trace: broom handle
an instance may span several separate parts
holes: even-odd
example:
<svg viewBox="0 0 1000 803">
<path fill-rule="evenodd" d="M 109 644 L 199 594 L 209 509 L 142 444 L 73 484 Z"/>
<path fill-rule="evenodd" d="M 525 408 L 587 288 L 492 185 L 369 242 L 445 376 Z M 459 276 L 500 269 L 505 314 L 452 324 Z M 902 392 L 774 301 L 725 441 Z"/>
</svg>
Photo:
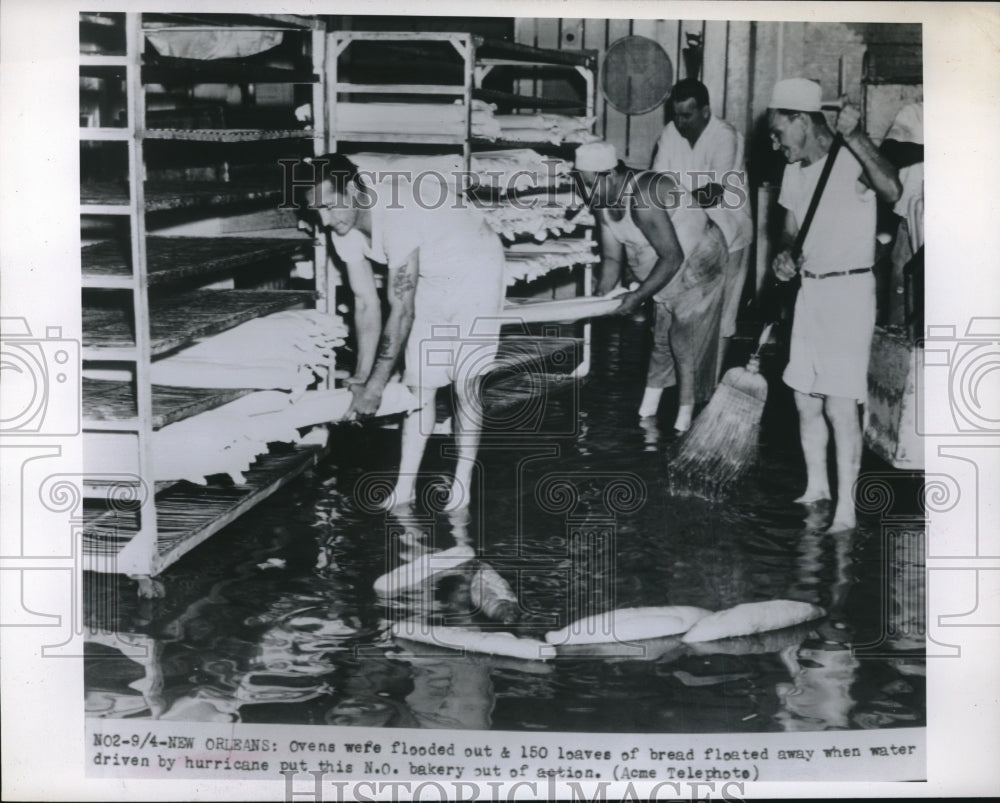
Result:
<svg viewBox="0 0 1000 803">
<path fill-rule="evenodd" d="M 756 349 L 752 357 L 759 358 L 761 350 L 766 343 L 767 345 L 772 330 L 777 323 L 773 322 L 766 325 L 763 330 L 758 341 L 757 349 Z"/>
</svg>

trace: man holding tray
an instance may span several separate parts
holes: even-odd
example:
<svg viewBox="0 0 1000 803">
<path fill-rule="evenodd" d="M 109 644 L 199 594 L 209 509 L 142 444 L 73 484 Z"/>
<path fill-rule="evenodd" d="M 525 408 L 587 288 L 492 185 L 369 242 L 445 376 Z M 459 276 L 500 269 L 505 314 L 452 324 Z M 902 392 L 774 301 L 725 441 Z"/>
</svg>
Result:
<svg viewBox="0 0 1000 803">
<path fill-rule="evenodd" d="M 632 315 L 648 298 L 654 301 L 653 347 L 639 417 L 655 415 L 664 388 L 679 385 L 679 406 L 674 428 L 681 433 L 690 427 L 695 404 L 708 399 L 714 389 L 716 359 L 723 286 L 723 273 L 728 251 L 724 235 L 686 189 L 667 173 L 633 171 L 618 160 L 614 146 L 604 142 L 582 144 L 576 151 L 575 168 L 591 202 L 599 211 L 602 264 L 597 293 L 604 296 L 618 286 L 624 260 L 641 283 L 637 289 L 624 294 L 615 314 Z"/>
</svg>

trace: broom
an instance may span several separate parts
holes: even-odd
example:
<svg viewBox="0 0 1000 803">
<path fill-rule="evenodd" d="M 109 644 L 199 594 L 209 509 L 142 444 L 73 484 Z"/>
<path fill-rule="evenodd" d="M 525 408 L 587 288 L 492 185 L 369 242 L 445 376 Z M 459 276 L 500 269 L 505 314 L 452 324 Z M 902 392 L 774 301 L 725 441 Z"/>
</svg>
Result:
<svg viewBox="0 0 1000 803">
<path fill-rule="evenodd" d="M 745 368 L 733 368 L 726 372 L 714 394 L 683 440 L 676 455 L 668 466 L 668 477 L 672 492 L 678 495 L 689 493 L 713 498 L 725 491 L 745 474 L 756 460 L 760 422 L 767 395 L 767 381 L 759 372 L 760 350 L 768 341 L 773 324 L 765 326 L 757 348 Z M 793 259 L 797 261 L 843 139 L 837 134 L 832 143 L 805 216 L 791 251 Z"/>
<path fill-rule="evenodd" d="M 754 463 L 756 458 L 760 422 L 768 391 L 767 381 L 759 372 L 761 347 L 768 343 L 773 324 L 765 326 L 757 347 L 745 368 L 735 367 L 726 372 L 712 397 L 683 440 L 677 453 L 668 466 L 668 475 L 672 492 L 676 494 L 694 493 L 712 498 L 736 482 Z"/>
</svg>

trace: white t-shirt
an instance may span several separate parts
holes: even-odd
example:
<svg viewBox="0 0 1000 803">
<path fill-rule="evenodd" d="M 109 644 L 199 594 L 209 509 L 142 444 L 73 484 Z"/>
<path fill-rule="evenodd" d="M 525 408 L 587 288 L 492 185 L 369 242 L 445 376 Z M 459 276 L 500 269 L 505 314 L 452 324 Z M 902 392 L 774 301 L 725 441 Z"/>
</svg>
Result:
<svg viewBox="0 0 1000 803">
<path fill-rule="evenodd" d="M 744 137 L 731 125 L 713 115 L 693 146 L 683 137 L 672 122 L 665 127 L 658 142 L 657 152 L 651 168 L 655 171 L 677 173 L 683 186 L 691 192 L 710 183 L 721 184 L 725 190 L 725 202 L 731 204 L 738 202 L 736 194 L 741 193 L 745 201 L 739 208 L 729 209 L 717 207 L 706 210 L 709 216 L 722 230 L 730 251 L 740 250 L 751 243 L 753 232 L 749 198 L 747 193 L 744 157 Z M 698 175 L 698 171 L 713 172 L 714 176 Z"/>
<path fill-rule="evenodd" d="M 818 274 L 873 266 L 874 261 L 876 226 L 876 197 L 874 191 L 861 183 L 862 165 L 846 146 L 841 146 L 803 246 L 803 269 Z M 807 166 L 796 163 L 786 165 L 778 201 L 781 206 L 794 213 L 797 224 L 801 227 L 827 156 Z"/>
<path fill-rule="evenodd" d="M 365 259 L 369 259 L 378 262 L 383 261 L 373 252 L 371 243 L 365 235 L 355 229 L 344 235 L 339 235 L 331 229 L 330 236 L 332 244 L 337 254 L 342 261 L 349 264 L 353 264 Z"/>
<path fill-rule="evenodd" d="M 373 188 L 374 202 L 371 212 L 371 238 L 355 229 L 342 237 L 331 231 L 331 241 L 340 258 L 346 262 L 366 258 L 395 268 L 404 262 L 414 250 L 419 250 L 418 278 L 415 307 L 418 314 L 439 310 L 449 314 L 464 307 L 480 311 L 484 306 L 499 309 L 502 302 L 504 259 L 500 239 L 485 222 L 485 216 L 469 201 L 438 185 L 416 186 L 401 181 L 395 186 L 395 196 L 389 183 L 380 183 Z"/>
</svg>

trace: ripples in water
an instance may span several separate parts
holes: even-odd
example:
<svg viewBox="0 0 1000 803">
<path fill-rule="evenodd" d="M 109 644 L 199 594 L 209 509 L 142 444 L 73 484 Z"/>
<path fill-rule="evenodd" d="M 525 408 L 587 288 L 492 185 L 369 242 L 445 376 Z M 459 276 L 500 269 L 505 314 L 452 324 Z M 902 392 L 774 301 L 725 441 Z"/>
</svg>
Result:
<svg viewBox="0 0 1000 803">
<path fill-rule="evenodd" d="M 923 530 L 886 534 L 878 514 L 863 515 L 856 532 L 833 535 L 821 532 L 831 511 L 791 504 L 801 480 L 800 456 L 786 441 L 766 439 L 759 467 L 737 497 L 724 504 L 668 496 L 664 476 L 670 410 L 663 409 L 658 424 L 634 420 L 635 387 L 605 373 L 599 361 L 579 400 L 582 412 L 564 400 L 550 409 L 555 435 L 537 434 L 513 450 L 488 437 L 480 454 L 483 494 L 466 514 L 448 515 L 419 509 L 389 518 L 360 511 L 352 498 L 355 485 L 367 471 L 391 471 L 398 452 L 398 431 L 338 431 L 333 457 L 189 554 L 167 572 L 168 598 L 136 601 L 124 580 L 89 577 L 88 599 L 115 597 L 117 608 L 88 613 L 100 629 L 88 638 L 85 674 L 87 716 L 408 727 L 613 732 L 727 732 L 901 727 L 925 724 Z M 544 662 L 458 652 L 392 639 L 391 624 L 416 616 L 437 623 L 507 630 L 535 640 L 577 618 L 612 608 L 658 605 L 693 605 L 713 610 L 779 597 L 823 605 L 829 616 L 819 623 L 707 645 L 685 645 L 675 638 L 581 650 Z M 457 544 L 473 546 L 477 561 L 388 601 L 373 591 L 372 581 L 401 562 Z M 470 586 L 477 565 L 490 566 L 508 584 L 519 604 L 519 621 L 504 627 L 484 618 L 471 602 Z M 436 451 L 448 441 L 434 437 L 428 452 L 431 479 L 449 465 Z M 618 369 L 627 362 L 627 343 L 619 342 Z"/>
</svg>

